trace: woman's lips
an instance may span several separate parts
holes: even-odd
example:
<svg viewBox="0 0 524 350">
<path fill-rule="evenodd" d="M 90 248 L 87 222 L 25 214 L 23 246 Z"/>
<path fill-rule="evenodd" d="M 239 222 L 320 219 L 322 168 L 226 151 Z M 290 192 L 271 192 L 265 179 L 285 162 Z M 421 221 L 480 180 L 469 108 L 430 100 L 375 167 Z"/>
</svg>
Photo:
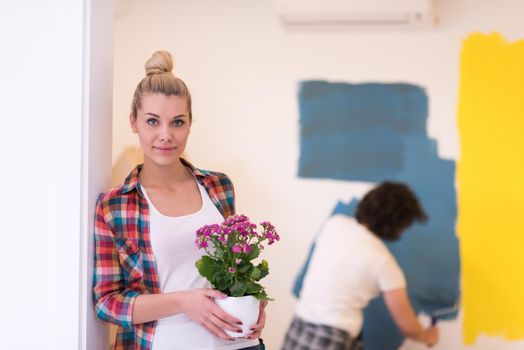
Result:
<svg viewBox="0 0 524 350">
<path fill-rule="evenodd" d="M 162 151 L 171 151 L 176 149 L 176 147 L 155 147 L 155 146 L 152 148 Z"/>
</svg>

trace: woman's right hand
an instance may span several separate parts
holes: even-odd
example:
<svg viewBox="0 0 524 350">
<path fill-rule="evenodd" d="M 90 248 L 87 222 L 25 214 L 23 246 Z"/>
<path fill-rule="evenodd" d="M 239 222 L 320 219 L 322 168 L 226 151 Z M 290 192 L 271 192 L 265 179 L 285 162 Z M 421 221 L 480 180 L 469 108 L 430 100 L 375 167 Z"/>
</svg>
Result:
<svg viewBox="0 0 524 350">
<path fill-rule="evenodd" d="M 212 299 L 223 299 L 228 296 L 216 290 L 207 288 L 205 289 L 198 289 L 178 292 L 180 299 L 180 310 L 191 319 L 199 324 L 216 336 L 228 340 L 235 340 L 225 333 L 224 329 L 234 332 L 243 332 L 237 325 L 241 325 L 240 320 L 228 314 L 219 307 Z"/>
</svg>

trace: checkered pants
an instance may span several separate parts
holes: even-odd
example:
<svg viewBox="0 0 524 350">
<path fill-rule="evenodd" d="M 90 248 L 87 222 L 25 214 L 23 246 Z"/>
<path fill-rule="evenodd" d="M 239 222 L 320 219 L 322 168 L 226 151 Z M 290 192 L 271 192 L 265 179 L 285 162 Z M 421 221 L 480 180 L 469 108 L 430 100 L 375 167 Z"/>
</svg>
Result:
<svg viewBox="0 0 524 350">
<path fill-rule="evenodd" d="M 282 350 L 363 350 L 363 343 L 358 339 L 352 339 L 347 331 L 324 325 L 316 325 L 302 320 L 295 316 L 287 332 Z"/>
</svg>

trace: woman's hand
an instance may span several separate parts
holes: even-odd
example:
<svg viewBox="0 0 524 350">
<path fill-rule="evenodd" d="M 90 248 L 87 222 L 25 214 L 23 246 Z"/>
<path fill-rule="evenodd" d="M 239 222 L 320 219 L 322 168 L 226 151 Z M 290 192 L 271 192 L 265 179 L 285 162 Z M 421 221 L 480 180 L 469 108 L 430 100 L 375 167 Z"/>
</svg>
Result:
<svg viewBox="0 0 524 350">
<path fill-rule="evenodd" d="M 249 335 L 245 337 L 248 339 L 255 339 L 260 338 L 261 334 L 263 327 L 264 329 L 266 316 L 265 311 L 265 307 L 267 306 L 268 302 L 267 300 L 264 300 L 260 302 L 260 310 L 258 320 L 256 324 L 251 326 L 250 329 L 253 332 Z"/>
<path fill-rule="evenodd" d="M 225 333 L 224 329 L 234 332 L 243 332 L 238 326 L 242 324 L 238 319 L 233 317 L 222 310 L 213 300 L 213 298 L 220 299 L 228 297 L 221 292 L 211 289 L 197 289 L 180 292 L 181 304 L 180 303 L 181 311 L 191 319 L 199 324 L 216 336 L 228 340 L 235 340 Z"/>
</svg>

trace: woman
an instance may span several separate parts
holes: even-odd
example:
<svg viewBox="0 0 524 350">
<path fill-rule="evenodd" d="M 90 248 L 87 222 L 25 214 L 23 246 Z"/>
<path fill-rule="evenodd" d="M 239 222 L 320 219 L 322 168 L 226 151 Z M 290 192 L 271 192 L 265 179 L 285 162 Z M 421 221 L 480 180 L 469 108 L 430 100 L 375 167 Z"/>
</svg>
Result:
<svg viewBox="0 0 524 350">
<path fill-rule="evenodd" d="M 234 339 L 225 334 L 224 329 L 240 332 L 239 320 L 225 313 L 213 302 L 213 298 L 226 298 L 223 294 L 210 288 L 208 281 L 199 275 L 194 263 L 202 254 L 194 244 L 196 230 L 206 224 L 219 223 L 235 212 L 233 184 L 225 174 L 197 169 L 180 157 L 185 149 L 192 123 L 191 96 L 185 83 L 171 73 L 173 66 L 171 55 L 164 51 L 157 51 L 145 64 L 146 74 L 135 90 L 130 117 L 131 130 L 138 135 L 145 162 L 133 170 L 122 185 L 100 196 L 96 207 L 95 230 L 95 264 L 93 293 L 97 317 L 118 326 L 115 349 L 152 349 L 156 350 L 175 349 L 259 349 L 258 339 L 265 322 L 264 304 L 262 304 L 258 323 L 252 326 L 253 333 L 245 338 Z"/>
<path fill-rule="evenodd" d="M 382 293 L 387 307 L 399 329 L 408 337 L 431 346 L 438 341 L 438 329 L 434 327 L 424 329 L 417 319 L 407 295 L 405 278 L 393 255 L 389 251 L 382 240 L 397 240 L 414 221 L 426 221 L 426 216 L 417 198 L 407 186 L 401 183 L 384 182 L 366 194 L 357 207 L 356 220 L 345 215 L 335 215 L 328 221 L 317 239 L 316 246 L 310 262 L 295 312 L 295 316 L 286 335 L 283 350 L 346 350 L 361 349 L 362 345 L 359 339 L 363 321 L 363 310 L 371 300 Z"/>
</svg>

